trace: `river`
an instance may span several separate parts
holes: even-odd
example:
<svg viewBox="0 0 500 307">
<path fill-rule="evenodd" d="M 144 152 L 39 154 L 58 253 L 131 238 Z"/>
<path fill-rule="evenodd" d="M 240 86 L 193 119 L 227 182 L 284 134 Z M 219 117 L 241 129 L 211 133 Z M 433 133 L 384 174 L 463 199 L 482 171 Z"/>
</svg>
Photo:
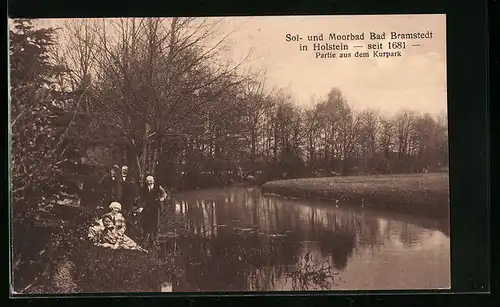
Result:
<svg viewBox="0 0 500 307">
<path fill-rule="evenodd" d="M 176 279 L 167 274 L 158 286 L 157 291 L 171 292 L 184 291 L 257 291 L 332 290 L 445 289 L 450 287 L 450 241 L 446 223 L 409 216 L 397 216 L 360 210 L 353 210 L 346 206 L 330 203 L 288 199 L 274 196 L 263 196 L 258 187 L 238 187 L 232 188 L 194 191 L 179 195 L 163 222 L 162 233 L 168 234 L 168 238 L 160 247 L 160 258 L 168 259 L 179 268 Z M 167 222 L 175 218 L 177 223 Z"/>
</svg>

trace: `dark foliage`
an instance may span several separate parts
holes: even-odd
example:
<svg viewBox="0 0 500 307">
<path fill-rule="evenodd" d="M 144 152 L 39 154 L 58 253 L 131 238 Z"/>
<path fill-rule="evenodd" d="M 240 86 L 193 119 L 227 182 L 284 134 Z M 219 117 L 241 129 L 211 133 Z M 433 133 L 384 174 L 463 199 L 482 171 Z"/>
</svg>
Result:
<svg viewBox="0 0 500 307">
<path fill-rule="evenodd" d="M 49 255 L 49 251 L 59 248 L 61 241 L 56 239 L 57 235 L 65 232 L 66 221 L 61 218 L 57 201 L 70 196 L 79 190 L 77 181 L 73 180 L 75 174 L 79 172 L 78 164 L 80 157 L 79 149 L 68 136 L 71 120 L 62 106 L 72 95 L 58 90 L 57 78 L 67 70 L 62 66 L 56 65 L 51 57 L 51 50 L 54 46 L 56 30 L 51 28 L 35 29 L 30 20 L 14 20 L 14 28 L 10 30 L 11 86 L 10 114 L 11 142 L 11 179 L 12 237 L 17 238 L 13 242 L 13 262 L 23 263 L 16 269 L 37 272 L 33 268 L 43 262 L 39 254 Z M 14 286 L 16 290 L 29 282 L 14 278 Z M 13 276 L 29 276 L 29 274 L 15 274 Z M 58 247 L 49 249 L 50 244 Z M 53 244 L 47 242 L 58 242 Z"/>
</svg>

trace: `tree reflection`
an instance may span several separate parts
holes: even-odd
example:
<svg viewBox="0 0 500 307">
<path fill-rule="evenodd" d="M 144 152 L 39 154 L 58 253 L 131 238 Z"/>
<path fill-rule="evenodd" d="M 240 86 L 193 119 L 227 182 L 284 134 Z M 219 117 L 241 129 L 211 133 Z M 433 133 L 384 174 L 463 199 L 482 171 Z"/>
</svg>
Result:
<svg viewBox="0 0 500 307">
<path fill-rule="evenodd" d="M 286 273 L 286 276 L 292 280 L 292 290 L 326 290 L 331 289 L 338 284 L 337 279 L 338 272 L 335 271 L 334 267 L 327 259 L 319 260 L 313 259 L 313 256 L 309 253 L 308 253 L 302 257 L 294 270 Z"/>
<path fill-rule="evenodd" d="M 356 242 L 356 235 L 354 232 L 342 231 L 326 231 L 326 230 L 319 232 L 318 237 L 317 237 L 320 242 L 321 250 L 322 255 L 330 255 L 332 259 L 334 267 L 339 270 L 342 270 L 346 268 L 349 257 L 353 254 L 354 247 Z"/>
<path fill-rule="evenodd" d="M 202 208 L 205 201 L 201 198 L 188 200 L 188 223 L 193 224 L 188 227 L 193 232 L 179 238 L 177 244 L 182 255 L 177 258 L 182 262 L 187 279 L 193 282 L 197 288 L 208 290 L 246 290 L 253 287 L 250 281 L 258 276 L 261 285 L 272 289 L 276 279 L 280 278 L 282 274 L 280 267 L 295 264 L 299 257 L 301 242 L 304 238 L 303 233 L 299 232 L 291 233 L 287 236 L 273 237 L 268 236 L 272 229 L 279 229 L 283 230 L 282 226 L 288 229 L 292 227 L 289 222 L 294 220 L 294 211 L 289 211 L 278 209 L 272 211 L 273 205 L 254 200 L 260 200 L 257 194 L 229 196 L 237 203 L 228 203 L 216 196 L 212 197 L 214 205 L 211 214 Z M 263 223 L 276 218 L 280 215 L 283 223 Z M 239 226 L 250 226 L 259 224 L 258 228 L 243 228 Z M 241 213 L 254 211 L 254 214 L 245 215 Z M 217 236 L 208 235 L 214 233 L 213 229 L 217 229 Z"/>
<path fill-rule="evenodd" d="M 423 230 L 416 227 L 412 225 L 404 223 L 399 223 L 399 232 L 398 230 L 399 235 L 399 239 L 402 244 L 406 247 L 413 247 L 416 243 L 420 242 L 423 232 Z"/>
<path fill-rule="evenodd" d="M 174 230 L 178 235 L 171 244 L 177 246 L 170 252 L 159 253 L 160 257 L 174 259 L 177 279 L 186 279 L 181 284 L 191 283 L 191 289 L 199 289 L 203 291 L 213 291 L 282 290 L 289 287 L 294 290 L 329 289 L 337 285 L 335 278 L 338 272 L 346 268 L 352 255 L 360 248 L 378 248 L 388 243 L 396 237 L 402 242 L 414 242 L 421 239 L 421 229 L 404 222 L 397 222 L 386 220 L 370 214 L 358 213 L 327 206 L 310 205 L 305 201 L 297 201 L 262 196 L 259 189 L 234 188 L 188 193 L 178 200 L 180 210 L 168 219 L 174 219 Z M 173 288 L 179 288 L 173 281 Z M 164 227 L 165 231 L 173 227 Z"/>
</svg>

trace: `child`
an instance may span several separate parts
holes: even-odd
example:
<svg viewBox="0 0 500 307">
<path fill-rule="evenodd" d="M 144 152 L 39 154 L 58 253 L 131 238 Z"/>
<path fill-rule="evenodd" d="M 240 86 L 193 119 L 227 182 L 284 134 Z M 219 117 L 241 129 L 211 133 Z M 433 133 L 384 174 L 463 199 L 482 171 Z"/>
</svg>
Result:
<svg viewBox="0 0 500 307">
<path fill-rule="evenodd" d="M 104 226 L 101 219 L 94 221 L 91 227 L 89 227 L 88 237 L 91 243 L 96 244 L 99 242 L 102 235 L 102 231 L 104 230 Z"/>
</svg>

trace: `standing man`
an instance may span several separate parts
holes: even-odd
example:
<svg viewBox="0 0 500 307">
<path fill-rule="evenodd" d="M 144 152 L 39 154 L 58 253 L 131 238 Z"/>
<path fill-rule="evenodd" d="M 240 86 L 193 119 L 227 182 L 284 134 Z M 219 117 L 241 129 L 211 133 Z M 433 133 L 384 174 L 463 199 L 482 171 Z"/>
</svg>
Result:
<svg viewBox="0 0 500 307">
<path fill-rule="evenodd" d="M 120 169 L 118 165 L 114 165 L 111 170 L 109 175 L 104 176 L 99 185 L 100 185 L 102 195 L 101 202 L 102 200 L 101 206 L 107 208 L 112 201 L 120 202 L 122 197 L 122 187 L 120 178 L 118 178 Z"/>
<path fill-rule="evenodd" d="M 144 202 L 144 206 L 141 213 L 142 218 L 141 219 L 142 228 L 147 235 L 147 242 L 151 239 L 154 241 L 156 238 L 160 222 L 160 212 L 163 211 L 163 202 L 166 198 L 166 191 L 159 185 L 155 184 L 155 180 L 153 176 L 150 175 L 146 177 L 146 184 L 143 189 L 143 193 L 142 194 Z"/>
<path fill-rule="evenodd" d="M 130 176 L 128 176 L 128 166 L 122 166 L 121 171 L 121 177 L 122 193 L 122 197 L 120 202 L 122 206 L 122 211 L 126 219 L 127 219 L 133 207 L 137 202 L 139 191 L 134 179 Z"/>
</svg>

